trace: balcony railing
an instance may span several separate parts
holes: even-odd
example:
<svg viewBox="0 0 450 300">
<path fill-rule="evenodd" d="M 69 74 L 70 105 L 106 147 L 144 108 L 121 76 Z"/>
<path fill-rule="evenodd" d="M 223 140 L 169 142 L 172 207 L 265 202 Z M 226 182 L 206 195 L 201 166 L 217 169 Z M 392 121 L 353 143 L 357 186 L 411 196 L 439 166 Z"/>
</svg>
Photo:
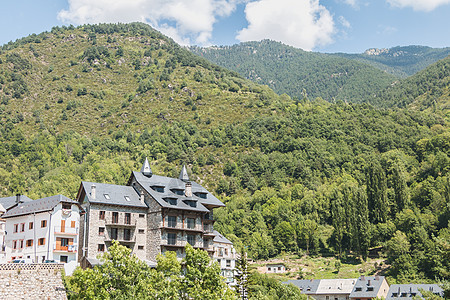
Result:
<svg viewBox="0 0 450 300">
<path fill-rule="evenodd" d="M 115 220 L 113 219 L 105 220 L 105 225 L 108 226 L 125 227 L 136 227 L 137 221 L 138 220 L 131 220 L 130 223 L 126 223 L 124 219 L 122 217 L 121 219 Z"/>
<path fill-rule="evenodd" d="M 66 227 L 68 226 L 63 227 L 59 226 L 55 226 L 54 229 L 54 233 L 57 234 L 63 234 L 74 235 L 78 234 L 78 227 Z"/>
<path fill-rule="evenodd" d="M 75 244 L 73 245 L 61 246 L 55 245 L 53 251 L 56 252 L 77 252 L 77 247 L 79 247 Z"/>
</svg>

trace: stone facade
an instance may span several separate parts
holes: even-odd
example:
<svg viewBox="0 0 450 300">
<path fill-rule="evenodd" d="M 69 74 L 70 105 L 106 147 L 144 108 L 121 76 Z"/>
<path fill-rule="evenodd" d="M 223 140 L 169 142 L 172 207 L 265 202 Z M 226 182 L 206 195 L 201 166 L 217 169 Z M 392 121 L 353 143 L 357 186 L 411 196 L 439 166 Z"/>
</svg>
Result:
<svg viewBox="0 0 450 300">
<path fill-rule="evenodd" d="M 93 204 L 89 205 L 88 212 L 85 216 L 86 222 L 80 231 L 80 241 L 84 241 L 84 256 L 96 258 L 99 254 L 103 254 L 111 244 L 113 239 L 118 241 L 123 245 L 129 247 L 136 256 L 142 260 L 146 259 L 147 222 L 147 210 L 143 208 Z M 113 214 L 117 214 L 117 219 L 113 220 Z M 81 242 L 80 251 L 82 253 L 83 247 Z M 128 214 L 129 219 L 127 219 L 126 214 Z M 128 230 L 128 236 L 125 235 Z M 86 230 L 83 229 L 86 225 Z"/>
<path fill-rule="evenodd" d="M 63 284 L 61 272 L 63 265 L 61 264 L 0 264 L 0 299 L 10 300 L 25 299 L 67 299 L 66 292 Z"/>
</svg>

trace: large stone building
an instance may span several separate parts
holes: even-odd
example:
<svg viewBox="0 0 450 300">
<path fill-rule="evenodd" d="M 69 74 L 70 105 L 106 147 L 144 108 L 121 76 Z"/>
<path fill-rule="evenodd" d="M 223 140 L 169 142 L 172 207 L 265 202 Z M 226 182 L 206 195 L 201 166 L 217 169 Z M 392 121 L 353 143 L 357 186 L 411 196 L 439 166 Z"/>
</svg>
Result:
<svg viewBox="0 0 450 300">
<path fill-rule="evenodd" d="M 178 178 L 172 178 L 153 174 L 149 163 L 146 159 L 140 172 L 132 172 L 127 186 L 87 182 L 82 182 L 76 199 L 87 212 L 81 221 L 80 240 L 80 255 L 88 259 L 95 259 L 97 255 L 107 250 L 113 240 L 117 240 L 122 244 L 130 248 L 137 257 L 150 263 L 155 261 L 158 254 L 168 251 L 174 251 L 180 259 L 185 256 L 184 249 L 188 243 L 195 248 L 206 250 L 212 258 L 214 253 L 213 208 L 225 206 L 216 197 L 200 185 L 191 181 L 184 165 Z"/>
</svg>

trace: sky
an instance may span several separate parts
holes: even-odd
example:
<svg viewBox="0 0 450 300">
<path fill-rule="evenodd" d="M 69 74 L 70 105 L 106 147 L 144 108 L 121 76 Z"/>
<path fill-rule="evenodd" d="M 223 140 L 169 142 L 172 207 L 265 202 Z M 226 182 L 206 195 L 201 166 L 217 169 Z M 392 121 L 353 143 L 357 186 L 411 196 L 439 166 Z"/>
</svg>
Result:
<svg viewBox="0 0 450 300">
<path fill-rule="evenodd" d="M 241 42 L 269 39 L 309 51 L 332 53 L 338 52 L 353 53 L 361 53 L 370 48 L 388 48 L 397 46 L 420 45 L 439 48 L 450 46 L 450 0 L 38 0 L 2 0 L 0 15 L 0 45 L 34 33 L 49 31 L 55 26 L 103 23 L 125 23 L 137 21 L 146 23 L 184 45 L 210 46 L 215 45 L 231 45 Z"/>
</svg>

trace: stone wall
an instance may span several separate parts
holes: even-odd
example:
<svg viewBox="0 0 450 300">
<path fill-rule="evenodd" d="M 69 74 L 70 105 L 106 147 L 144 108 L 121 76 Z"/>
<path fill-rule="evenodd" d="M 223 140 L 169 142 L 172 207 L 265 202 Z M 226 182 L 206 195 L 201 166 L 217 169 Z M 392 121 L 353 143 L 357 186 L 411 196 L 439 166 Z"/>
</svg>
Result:
<svg viewBox="0 0 450 300">
<path fill-rule="evenodd" d="M 63 264 L 10 264 L 0 264 L 0 299 L 11 300 L 26 299 L 67 299 L 66 291 L 65 290 L 62 279 L 61 271 Z"/>
</svg>

